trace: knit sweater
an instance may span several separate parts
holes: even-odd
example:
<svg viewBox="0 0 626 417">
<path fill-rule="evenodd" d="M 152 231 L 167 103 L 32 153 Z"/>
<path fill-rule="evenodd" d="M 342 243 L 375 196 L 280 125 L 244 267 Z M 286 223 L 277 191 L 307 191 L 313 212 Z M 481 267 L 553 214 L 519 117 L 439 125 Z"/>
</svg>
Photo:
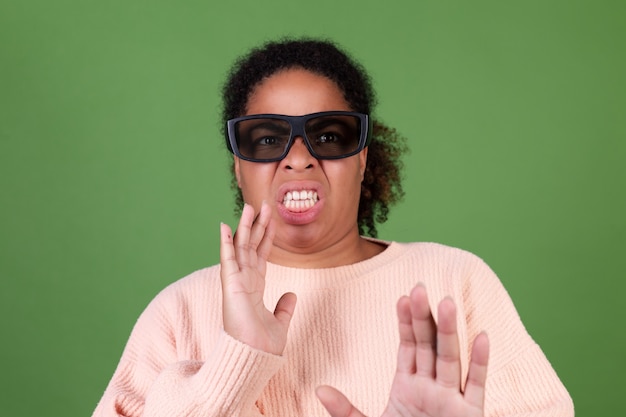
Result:
<svg viewBox="0 0 626 417">
<path fill-rule="evenodd" d="M 318 385 L 330 385 L 342 391 L 358 409 L 370 417 L 379 417 L 386 406 L 395 369 L 399 342 L 396 311 L 397 300 L 420 282 L 425 284 L 433 312 L 444 297 L 451 296 L 456 302 L 463 380 L 467 375 L 472 340 L 484 329 L 489 335 L 490 351 L 484 416 L 566 417 L 574 415 L 571 398 L 539 347 L 527 333 L 507 293 L 491 269 L 479 258 L 465 251 L 431 243 L 391 243 L 381 254 L 357 264 L 325 269 L 300 269 L 267 264 L 265 303 L 271 311 L 282 294 L 293 291 L 298 298 L 283 356 L 278 356 L 259 351 L 230 337 L 222 327 L 219 265 L 198 271 L 168 286 L 149 305 L 139 318 L 128 341 L 116 371 L 94 413 L 95 417 L 125 416 L 166 417 L 189 416 L 304 416 L 308 417 L 329 416 L 313 392 Z"/>
</svg>

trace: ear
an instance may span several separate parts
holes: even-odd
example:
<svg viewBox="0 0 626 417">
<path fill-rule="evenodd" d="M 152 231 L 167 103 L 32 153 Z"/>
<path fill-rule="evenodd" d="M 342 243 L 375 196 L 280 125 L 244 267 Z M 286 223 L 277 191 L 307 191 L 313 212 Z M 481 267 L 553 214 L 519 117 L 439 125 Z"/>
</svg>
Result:
<svg viewBox="0 0 626 417">
<path fill-rule="evenodd" d="M 364 178 L 364 173 L 366 168 L 368 151 L 368 147 L 365 147 L 359 154 L 359 166 L 360 168 L 361 182 Z"/>
<path fill-rule="evenodd" d="M 237 182 L 238 187 L 241 189 L 241 183 L 240 164 L 240 160 L 238 157 L 234 156 L 233 155 L 234 161 L 234 169 L 235 175 Z"/>
</svg>

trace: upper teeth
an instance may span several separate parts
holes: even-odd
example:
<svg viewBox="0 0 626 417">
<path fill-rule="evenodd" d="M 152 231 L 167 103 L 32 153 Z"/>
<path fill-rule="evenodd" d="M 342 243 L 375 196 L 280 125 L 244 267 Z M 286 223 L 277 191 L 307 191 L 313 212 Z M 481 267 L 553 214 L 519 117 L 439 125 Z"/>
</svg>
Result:
<svg viewBox="0 0 626 417">
<path fill-rule="evenodd" d="M 300 191 L 290 191 L 285 194 L 283 199 L 283 203 L 287 208 L 292 209 L 306 209 L 312 207 L 318 200 L 318 196 L 317 192 L 310 190 L 302 190 Z"/>
</svg>

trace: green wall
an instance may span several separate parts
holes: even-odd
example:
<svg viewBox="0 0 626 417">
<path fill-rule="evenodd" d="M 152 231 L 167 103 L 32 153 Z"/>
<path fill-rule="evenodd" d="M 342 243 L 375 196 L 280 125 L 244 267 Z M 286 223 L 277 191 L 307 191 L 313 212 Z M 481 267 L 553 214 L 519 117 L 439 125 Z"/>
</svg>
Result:
<svg viewBox="0 0 626 417">
<path fill-rule="evenodd" d="M 626 211 L 626 7 L 624 1 L 536 1 L 454 0 L 268 2 L 245 0 L 233 2 L 162 0 L 152 1 L 0 0 L 0 307 L 1 341 L 0 414 L 15 416 L 89 416 L 111 376 L 136 317 L 155 294 L 168 283 L 218 260 L 218 222 L 234 223 L 226 155 L 217 123 L 219 88 L 229 63 L 249 47 L 282 34 L 328 36 L 341 43 L 369 68 L 380 98 L 377 116 L 408 137 L 412 152 L 405 157 L 406 197 L 379 233 L 384 239 L 438 241 L 470 250 L 482 257 L 500 274 L 532 336 L 539 342 L 573 396 L 579 416 L 609 416 L 622 409 L 626 345 L 624 318 Z"/>
</svg>

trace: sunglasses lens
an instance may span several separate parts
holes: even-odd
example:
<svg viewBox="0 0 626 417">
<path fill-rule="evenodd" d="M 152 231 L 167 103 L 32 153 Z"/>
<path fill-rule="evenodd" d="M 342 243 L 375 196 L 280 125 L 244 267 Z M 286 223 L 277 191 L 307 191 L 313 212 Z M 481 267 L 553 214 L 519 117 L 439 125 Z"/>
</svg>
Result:
<svg viewBox="0 0 626 417">
<path fill-rule="evenodd" d="M 245 157 L 254 160 L 268 160 L 280 158 L 286 150 L 290 138 L 291 130 L 289 122 L 285 120 L 268 118 L 256 118 L 247 120 L 240 121 L 235 124 L 235 135 L 239 152 Z"/>
<path fill-rule="evenodd" d="M 361 133 L 361 121 L 358 116 L 346 115 L 326 115 L 310 119 L 306 122 L 305 131 L 309 142 L 313 150 L 318 156 L 323 157 L 336 158 L 352 154 L 358 150 Z"/>
</svg>

